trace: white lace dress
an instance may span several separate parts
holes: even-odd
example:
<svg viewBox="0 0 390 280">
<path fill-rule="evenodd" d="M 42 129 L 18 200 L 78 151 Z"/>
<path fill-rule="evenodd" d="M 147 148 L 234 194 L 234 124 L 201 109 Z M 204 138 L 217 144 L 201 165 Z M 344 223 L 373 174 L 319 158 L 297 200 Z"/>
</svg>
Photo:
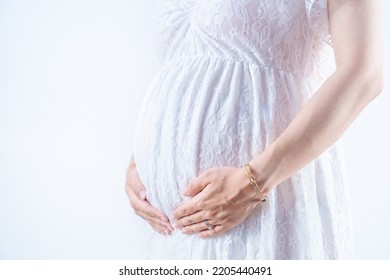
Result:
<svg viewBox="0 0 390 280">
<path fill-rule="evenodd" d="M 242 166 L 268 146 L 283 132 L 306 101 L 313 95 L 324 80 L 335 69 L 329 27 L 326 0 L 165 0 L 156 8 L 154 19 L 158 40 L 156 44 L 163 62 L 163 66 L 152 82 L 143 101 L 135 133 L 133 153 L 140 178 L 145 186 L 150 203 L 171 218 L 173 210 L 185 200 L 179 193 L 190 181 L 207 169 L 219 166 Z M 154 232 L 145 221 L 145 235 L 138 242 L 145 242 L 144 253 L 140 258 L 166 259 L 339 259 L 351 257 L 351 226 L 349 193 L 345 176 L 343 152 L 340 140 L 319 157 L 272 190 L 267 203 L 259 205 L 249 217 L 234 229 L 213 238 L 201 239 L 194 235 L 185 235 L 176 229 L 171 236 L 164 236 Z"/>
</svg>

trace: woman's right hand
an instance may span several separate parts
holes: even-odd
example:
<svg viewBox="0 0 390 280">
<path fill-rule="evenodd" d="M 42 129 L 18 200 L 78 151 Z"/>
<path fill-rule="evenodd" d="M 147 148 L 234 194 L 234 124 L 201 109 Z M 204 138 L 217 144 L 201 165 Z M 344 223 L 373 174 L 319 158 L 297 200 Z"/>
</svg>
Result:
<svg viewBox="0 0 390 280">
<path fill-rule="evenodd" d="M 153 229 L 161 234 L 171 234 L 173 228 L 167 216 L 162 213 L 152 206 L 148 201 L 146 197 L 145 187 L 140 180 L 135 164 L 133 155 L 127 169 L 126 176 L 125 190 L 128 196 L 131 206 L 134 210 L 135 214 L 146 220 L 152 227 Z"/>
</svg>

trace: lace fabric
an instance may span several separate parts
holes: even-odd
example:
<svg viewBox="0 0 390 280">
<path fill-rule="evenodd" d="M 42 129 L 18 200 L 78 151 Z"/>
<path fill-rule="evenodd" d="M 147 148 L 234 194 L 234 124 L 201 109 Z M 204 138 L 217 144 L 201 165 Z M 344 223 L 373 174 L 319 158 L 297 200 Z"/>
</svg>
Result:
<svg viewBox="0 0 390 280">
<path fill-rule="evenodd" d="M 161 69 L 151 83 L 142 103 L 134 138 L 134 157 L 140 178 L 147 190 L 147 197 L 152 204 L 171 218 L 173 210 L 187 199 L 179 194 L 190 181 L 209 168 L 220 166 L 242 166 L 273 142 L 287 127 L 303 105 L 315 92 L 334 69 L 334 64 L 326 0 L 287 1 L 283 0 L 262 1 L 258 0 L 164 0 L 155 11 L 154 17 L 156 45 L 162 64 Z M 351 226 L 349 193 L 343 156 L 341 139 L 316 159 L 271 191 L 267 204 L 262 204 L 241 224 L 222 235 L 207 239 L 200 239 L 193 235 L 184 235 L 177 230 L 170 236 L 162 236 L 154 232 L 145 224 L 145 230 L 148 234 L 144 258 L 163 259 L 328 259 L 351 258 Z"/>
</svg>

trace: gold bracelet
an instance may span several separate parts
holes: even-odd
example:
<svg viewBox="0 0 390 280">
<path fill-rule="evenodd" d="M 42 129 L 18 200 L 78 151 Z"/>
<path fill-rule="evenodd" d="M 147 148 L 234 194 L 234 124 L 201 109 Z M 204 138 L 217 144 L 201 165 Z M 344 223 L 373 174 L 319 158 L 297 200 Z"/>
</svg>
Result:
<svg viewBox="0 0 390 280">
<path fill-rule="evenodd" d="M 266 202 L 267 200 L 266 196 L 261 193 L 260 190 L 260 189 L 252 174 L 250 166 L 249 163 L 245 164 L 245 170 L 250 182 L 252 186 L 257 192 L 260 196 L 261 202 Z"/>
</svg>

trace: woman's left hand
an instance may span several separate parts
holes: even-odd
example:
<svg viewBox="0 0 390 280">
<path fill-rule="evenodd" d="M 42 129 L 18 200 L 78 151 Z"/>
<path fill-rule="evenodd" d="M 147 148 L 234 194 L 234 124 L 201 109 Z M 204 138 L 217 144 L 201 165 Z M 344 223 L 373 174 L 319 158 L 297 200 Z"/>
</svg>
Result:
<svg viewBox="0 0 390 280">
<path fill-rule="evenodd" d="M 256 191 L 252 186 L 245 172 L 244 168 L 227 166 L 209 169 L 190 182 L 184 191 L 182 195 L 193 197 L 175 210 L 173 214 L 175 222 L 175 227 L 181 229 L 183 234 L 198 233 L 198 237 L 211 237 L 224 232 L 234 227 L 243 221 L 254 209 L 261 201 L 260 197 Z M 207 223 L 211 226 L 209 230 Z"/>
</svg>

